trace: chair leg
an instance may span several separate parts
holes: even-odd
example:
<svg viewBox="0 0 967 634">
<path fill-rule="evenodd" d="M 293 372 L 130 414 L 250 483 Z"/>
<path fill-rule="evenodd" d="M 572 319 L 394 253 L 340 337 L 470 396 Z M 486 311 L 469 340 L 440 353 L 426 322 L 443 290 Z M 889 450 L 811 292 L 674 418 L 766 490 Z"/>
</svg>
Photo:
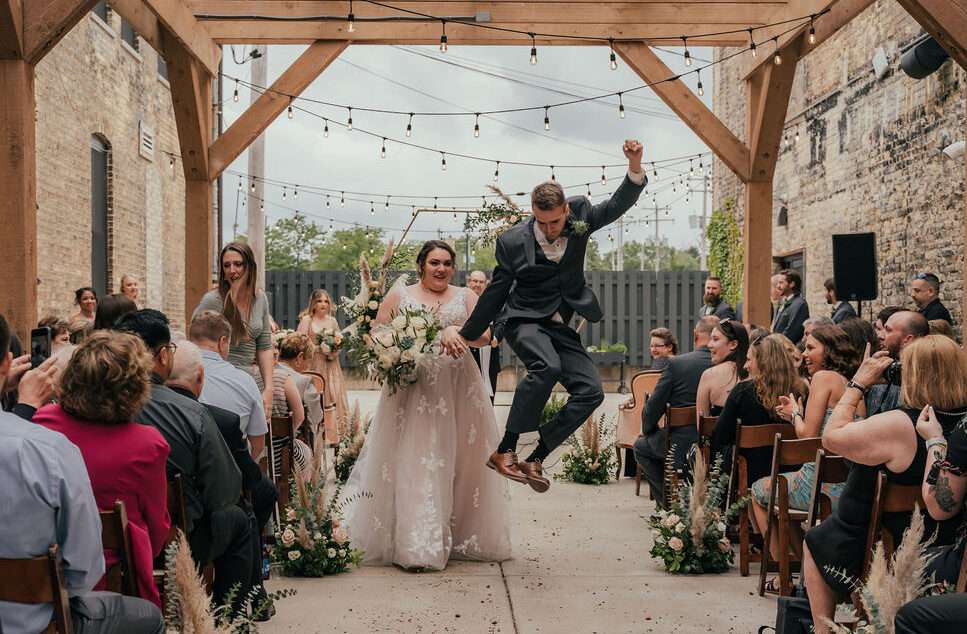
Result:
<svg viewBox="0 0 967 634">
<path fill-rule="evenodd" d="M 767 518 L 767 524 L 763 536 L 763 547 L 760 559 L 760 566 L 758 592 L 759 596 L 764 596 L 765 590 L 766 579 L 772 555 L 770 546 L 774 527 L 774 516 L 770 513 Z M 750 505 L 755 503 L 750 501 Z"/>
<path fill-rule="evenodd" d="M 740 575 L 744 577 L 749 576 L 750 544 L 749 527 L 749 521 L 747 509 L 743 508 L 739 513 L 740 569 Z"/>
<path fill-rule="evenodd" d="M 622 463 L 622 448 L 616 444 L 615 447 L 615 451 L 617 458 L 617 469 L 615 477 L 616 481 L 620 481 L 621 477 L 623 464 Z"/>
<path fill-rule="evenodd" d="M 786 504 L 780 507 L 779 530 L 779 542 L 778 546 L 779 550 L 779 590 L 781 596 L 788 596 L 792 594 L 791 573 L 791 568 L 789 552 L 790 548 L 789 543 L 789 518 L 786 512 L 788 500 L 784 500 Z"/>
<path fill-rule="evenodd" d="M 636 464 L 635 485 L 635 495 L 640 496 L 641 479 L 643 474 L 642 469 L 640 465 Z"/>
</svg>

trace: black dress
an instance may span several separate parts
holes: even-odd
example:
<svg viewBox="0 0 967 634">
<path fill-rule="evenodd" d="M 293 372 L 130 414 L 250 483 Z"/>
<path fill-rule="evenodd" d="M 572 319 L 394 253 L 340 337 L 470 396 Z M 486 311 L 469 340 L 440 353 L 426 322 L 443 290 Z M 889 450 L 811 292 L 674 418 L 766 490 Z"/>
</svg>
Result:
<svg viewBox="0 0 967 634">
<path fill-rule="evenodd" d="M 805 541 L 821 575 L 833 591 L 841 597 L 848 595 L 853 589 L 853 585 L 860 575 L 864 555 L 876 482 L 881 471 L 886 474 L 888 482 L 900 485 L 920 485 L 923 479 L 927 453 L 923 439 L 916 434 L 917 447 L 915 456 L 909 467 L 901 473 L 893 473 L 883 464 L 875 466 L 852 464 L 837 510 L 821 524 L 805 533 Z M 891 532 L 895 544 L 899 544 L 904 530 L 909 526 L 910 513 L 889 513 L 883 515 L 882 524 Z M 938 543 L 949 543 L 951 536 L 947 526 L 941 526 Z M 925 519 L 925 535 L 931 535 L 938 526 L 928 515 Z M 914 425 L 919 414 L 918 410 L 902 409 Z M 949 423 L 938 413 L 941 424 L 945 426 Z"/>
<path fill-rule="evenodd" d="M 716 455 L 722 455 L 724 460 L 728 460 L 728 448 L 735 444 L 737 423 L 748 426 L 786 423 L 774 414 L 766 409 L 759 400 L 752 380 L 745 380 L 736 384 L 731 391 L 720 413 L 711 440 L 710 462 L 714 463 Z M 759 479 L 771 475 L 772 446 L 759 448 L 741 450 L 748 466 L 749 485 Z M 723 464 L 723 472 L 728 472 L 728 465 Z"/>
<path fill-rule="evenodd" d="M 963 505 L 960 514 L 943 523 L 951 525 L 951 529 L 955 534 L 954 541 L 951 545 L 935 547 L 930 550 L 934 557 L 928 567 L 927 574 L 933 574 L 937 582 L 957 583 L 967 541 L 967 505 Z M 945 465 L 948 473 L 959 475 L 967 474 L 967 421 L 949 428 L 944 424 L 945 436 L 949 442 Z"/>
</svg>

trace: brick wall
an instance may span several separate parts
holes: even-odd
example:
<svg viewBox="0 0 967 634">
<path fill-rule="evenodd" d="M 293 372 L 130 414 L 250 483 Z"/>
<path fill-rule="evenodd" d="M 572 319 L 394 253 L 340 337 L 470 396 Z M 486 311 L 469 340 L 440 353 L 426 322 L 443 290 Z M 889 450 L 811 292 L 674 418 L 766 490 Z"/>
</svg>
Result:
<svg viewBox="0 0 967 634">
<path fill-rule="evenodd" d="M 109 291 L 117 292 L 121 274 L 130 273 L 141 279 L 141 300 L 148 306 L 165 311 L 178 326 L 184 321 L 184 181 L 179 160 L 172 171 L 166 151 L 178 154 L 178 142 L 168 85 L 157 74 L 157 53 L 141 39 L 136 50 L 120 40 L 120 17 L 111 12 L 107 25 L 94 15 L 87 16 L 36 66 L 39 313 L 73 314 L 73 289 L 91 284 L 91 135 L 98 134 L 110 144 L 109 231 Z M 139 156 L 139 123 L 142 119 L 155 130 L 155 151 L 153 161 Z"/>
<path fill-rule="evenodd" d="M 919 25 L 893 0 L 880 0 L 799 63 L 787 116 L 790 144 L 782 146 L 775 176 L 773 223 L 782 205 L 788 209 L 788 227 L 774 226 L 773 255 L 805 251 L 807 298 L 815 314 L 825 310 L 822 281 L 832 275 L 831 234 L 870 231 L 877 233 L 880 297 L 870 307 L 910 303 L 906 286 L 916 271 L 935 271 L 945 282 L 941 297 L 960 325 L 964 256 L 964 165 L 947 160 L 939 152 L 945 145 L 964 138 L 967 83 L 964 70 L 949 61 L 938 71 L 920 82 L 907 77 L 899 67 L 899 49 L 923 32 Z M 746 135 L 745 87 L 738 76 L 738 63 L 717 65 L 714 110 L 743 141 Z M 717 160 L 712 171 L 715 205 L 734 197 L 741 221 L 743 190 L 740 182 Z M 871 66 L 875 51 L 881 46 L 891 64 L 888 73 L 878 81 Z M 798 127 L 800 142 L 792 141 Z"/>
</svg>

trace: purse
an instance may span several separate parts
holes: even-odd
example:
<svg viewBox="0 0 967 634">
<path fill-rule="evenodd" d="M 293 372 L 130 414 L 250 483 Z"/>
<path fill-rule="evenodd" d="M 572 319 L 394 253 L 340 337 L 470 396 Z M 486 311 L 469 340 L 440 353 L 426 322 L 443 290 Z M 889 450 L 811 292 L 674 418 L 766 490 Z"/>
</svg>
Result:
<svg viewBox="0 0 967 634">
<path fill-rule="evenodd" d="M 774 628 L 770 626 L 761 626 L 757 633 L 762 634 L 771 630 L 777 634 L 810 634 L 813 630 L 813 621 L 808 599 L 801 584 L 796 587 L 793 596 L 782 596 L 778 598 L 777 607 L 776 624 Z"/>
</svg>

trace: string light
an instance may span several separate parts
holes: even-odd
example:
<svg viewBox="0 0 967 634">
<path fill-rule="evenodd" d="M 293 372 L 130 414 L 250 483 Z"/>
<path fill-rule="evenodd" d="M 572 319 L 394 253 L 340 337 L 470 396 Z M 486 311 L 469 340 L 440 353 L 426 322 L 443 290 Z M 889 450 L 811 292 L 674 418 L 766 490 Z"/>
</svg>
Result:
<svg viewBox="0 0 967 634">
<path fill-rule="evenodd" d="M 545 131 L 549 131 L 550 129 L 549 112 L 549 107 L 545 105 L 544 111 L 545 109 L 544 126 Z"/>
<path fill-rule="evenodd" d="M 814 23 L 815 19 L 814 15 L 810 17 L 810 26 L 809 30 L 808 39 L 810 45 L 814 45 L 816 42 L 816 31 Z"/>
<path fill-rule="evenodd" d="M 605 167 L 603 164 L 601 167 L 602 171 L 601 176 L 601 182 L 602 186 L 606 186 L 607 182 L 606 176 Z"/>
<path fill-rule="evenodd" d="M 385 203 L 385 208 L 388 212 L 390 205 L 390 197 L 391 196 L 387 195 Z"/>
<path fill-rule="evenodd" d="M 692 58 L 688 49 L 687 44 L 687 36 L 682 36 L 683 45 L 685 49 L 684 52 L 684 61 L 686 66 L 692 66 Z"/>
<path fill-rule="evenodd" d="M 441 152 L 441 170 L 444 171 L 447 169 L 446 156 L 444 152 Z"/>
<path fill-rule="evenodd" d="M 291 104 L 288 106 L 287 113 L 288 119 L 292 120 L 294 116 L 293 112 L 293 108 Z"/>
<path fill-rule="evenodd" d="M 699 97 L 704 96 L 704 88 L 701 80 L 700 69 L 697 72 L 698 82 L 697 86 L 697 90 Z"/>
<path fill-rule="evenodd" d="M 173 156 L 169 158 L 169 168 L 172 170 L 174 170 L 175 164 L 175 160 Z"/>
<path fill-rule="evenodd" d="M 623 103 L 622 94 L 620 91 L 617 95 L 619 100 L 619 107 L 618 111 L 619 115 L 619 118 L 624 119 L 625 117 L 625 109 Z"/>
<path fill-rule="evenodd" d="M 371 209 L 371 216 L 374 215 L 375 215 L 375 210 L 373 201 L 370 201 Z"/>
<path fill-rule="evenodd" d="M 345 206 L 345 191 L 341 192 L 340 204 L 343 208 Z"/>
<path fill-rule="evenodd" d="M 355 23 L 353 11 L 352 6 L 352 0 L 349 0 L 349 5 L 348 20 L 347 18 L 348 25 L 347 29 L 349 33 L 353 33 L 355 30 Z"/>
<path fill-rule="evenodd" d="M 330 208 L 331 206 L 330 199 L 330 195 L 328 194 L 326 194 L 326 208 Z"/>
<path fill-rule="evenodd" d="M 499 179 L 499 175 L 500 161 L 496 161 L 496 166 L 495 171 L 493 177 L 493 182 L 497 183 Z"/>
<path fill-rule="evenodd" d="M 282 198 L 284 201 L 287 197 L 287 193 L 286 188 L 287 187 L 283 186 L 282 191 Z"/>
<path fill-rule="evenodd" d="M 609 37 L 610 57 L 610 68 L 612 71 L 617 70 L 618 66 L 616 59 L 616 54 L 614 48 L 614 39 Z"/>
<path fill-rule="evenodd" d="M 782 59 L 779 48 L 779 44 L 778 37 L 773 38 L 775 46 L 775 51 L 773 59 L 774 65 L 781 65 L 783 60 Z"/>
<path fill-rule="evenodd" d="M 800 136 L 799 127 L 797 124 L 795 131 L 795 142 L 799 144 L 800 138 Z"/>
<path fill-rule="evenodd" d="M 555 181 L 556 183 L 556 178 L 555 174 L 554 167 L 553 165 L 550 166 L 551 174 L 551 181 Z"/>
<path fill-rule="evenodd" d="M 536 36 L 534 33 L 527 33 L 531 38 L 532 42 L 532 46 L 530 54 L 530 58 L 529 63 L 536 66 L 537 62 Z"/>
<path fill-rule="evenodd" d="M 293 192 L 293 196 L 294 198 L 298 198 L 298 186 L 297 184 L 294 188 Z"/>
<path fill-rule="evenodd" d="M 242 177 L 240 176 L 239 175 L 238 186 L 238 191 L 241 191 L 243 187 L 242 181 Z"/>
<path fill-rule="evenodd" d="M 748 30 L 750 42 L 749 50 L 751 51 L 753 57 L 757 57 L 757 45 L 754 39 L 753 29 L 749 28 Z"/>
<path fill-rule="evenodd" d="M 694 176 L 694 167 L 692 163 L 692 159 L 689 159 L 689 176 Z"/>
<path fill-rule="evenodd" d="M 353 128 L 352 117 L 352 108 L 348 106 L 348 113 L 347 128 L 350 132 Z"/>
<path fill-rule="evenodd" d="M 438 207 L 437 201 L 437 197 L 435 195 L 434 200 L 433 209 L 437 209 Z"/>
<path fill-rule="evenodd" d="M 587 187 L 587 195 L 589 199 L 592 195 L 590 184 L 588 184 Z"/>
<path fill-rule="evenodd" d="M 657 168 L 655 164 L 656 163 L 652 163 L 654 180 L 657 182 L 659 180 L 659 176 Z"/>
<path fill-rule="evenodd" d="M 239 102 L 239 86 L 238 79 L 235 80 L 235 85 L 233 95 L 233 100 L 235 103 Z"/>
<path fill-rule="evenodd" d="M 440 39 L 439 51 L 443 53 L 446 53 L 448 49 L 448 39 L 445 30 L 446 20 L 441 20 L 442 33 Z"/>
<path fill-rule="evenodd" d="M 328 138 L 329 134 L 328 119 L 324 119 L 325 124 L 324 125 L 324 129 L 323 134 L 324 138 Z"/>
<path fill-rule="evenodd" d="M 386 156 L 386 139 L 387 138 L 383 137 L 382 142 L 382 144 L 380 152 L 380 158 L 385 160 Z"/>
<path fill-rule="evenodd" d="M 414 114 L 415 113 L 409 113 L 409 117 L 405 132 L 405 136 L 408 138 L 411 137 L 412 127 L 412 122 Z"/>
<path fill-rule="evenodd" d="M 255 192 L 256 190 L 256 183 L 254 179 L 252 179 L 250 183 L 250 190 L 251 192 Z"/>
<path fill-rule="evenodd" d="M 475 116 L 475 120 L 473 134 L 474 138 L 479 138 L 480 134 L 479 119 L 480 116 L 478 112 Z"/>
</svg>

